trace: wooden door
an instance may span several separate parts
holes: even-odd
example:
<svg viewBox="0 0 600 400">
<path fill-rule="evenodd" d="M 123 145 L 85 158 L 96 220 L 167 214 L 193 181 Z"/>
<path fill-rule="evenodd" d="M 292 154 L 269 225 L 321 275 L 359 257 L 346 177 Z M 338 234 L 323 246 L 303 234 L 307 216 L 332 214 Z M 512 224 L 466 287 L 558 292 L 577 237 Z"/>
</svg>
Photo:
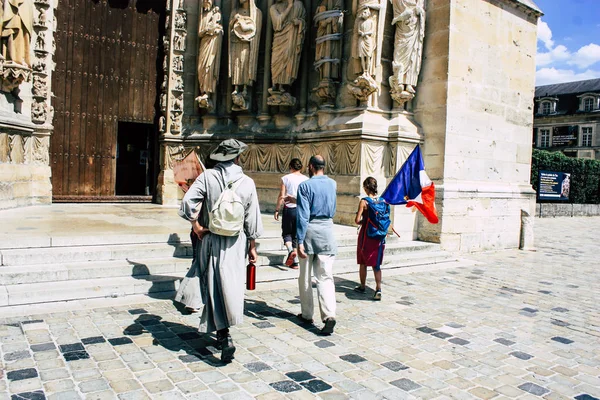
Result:
<svg viewBox="0 0 600 400">
<path fill-rule="evenodd" d="M 162 61 L 164 54 L 162 45 L 165 21 L 165 0 L 60 0 L 57 11 L 56 52 L 55 56 L 56 66 L 52 79 L 54 115 L 54 131 L 51 137 L 51 156 L 53 195 L 53 201 L 115 201 L 117 129 L 119 122 L 151 123 L 156 128 L 159 86 L 162 82 Z"/>
</svg>

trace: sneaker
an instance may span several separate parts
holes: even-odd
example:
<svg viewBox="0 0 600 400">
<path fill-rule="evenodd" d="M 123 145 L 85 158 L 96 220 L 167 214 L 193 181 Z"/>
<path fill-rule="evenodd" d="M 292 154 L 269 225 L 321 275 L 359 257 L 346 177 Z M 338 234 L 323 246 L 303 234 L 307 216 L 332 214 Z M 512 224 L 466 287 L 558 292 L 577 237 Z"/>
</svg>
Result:
<svg viewBox="0 0 600 400">
<path fill-rule="evenodd" d="M 378 301 L 380 301 L 382 296 L 381 290 L 377 290 L 374 295 L 373 298 L 373 300 Z"/>
<path fill-rule="evenodd" d="M 356 291 L 354 292 L 365 293 L 366 289 L 366 287 L 360 286 L 361 285 L 357 286 L 352 290 Z"/>
<path fill-rule="evenodd" d="M 285 262 L 285 265 L 289 267 L 293 265 L 294 263 L 294 259 L 296 258 L 297 254 L 295 250 L 291 250 L 293 251 L 290 251 L 287 258 Z"/>
<path fill-rule="evenodd" d="M 330 335 L 333 333 L 336 322 L 335 318 L 329 318 L 324 321 L 324 323 L 325 323 L 323 327 L 320 332 L 323 335 Z"/>
</svg>

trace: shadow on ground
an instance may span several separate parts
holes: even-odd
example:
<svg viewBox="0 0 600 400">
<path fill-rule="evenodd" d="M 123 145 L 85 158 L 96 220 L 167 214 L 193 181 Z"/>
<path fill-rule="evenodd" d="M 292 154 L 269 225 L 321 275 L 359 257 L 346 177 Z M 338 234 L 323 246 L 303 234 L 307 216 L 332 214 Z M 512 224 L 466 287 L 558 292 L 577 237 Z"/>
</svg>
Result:
<svg viewBox="0 0 600 400">
<path fill-rule="evenodd" d="M 176 352 L 185 351 L 185 355 L 182 354 L 178 356 L 181 361 L 185 363 L 204 362 L 212 366 L 218 367 L 226 365 L 216 356 L 220 356 L 220 351 L 216 347 L 216 338 L 211 334 L 203 334 L 199 333 L 197 328 L 169 321 L 163 321 L 162 317 L 152 314 L 141 314 L 133 323 L 124 329 L 123 333 L 127 336 L 137 336 L 146 333 L 150 333 L 153 338 L 153 346 L 161 346 L 171 351 Z"/>
</svg>

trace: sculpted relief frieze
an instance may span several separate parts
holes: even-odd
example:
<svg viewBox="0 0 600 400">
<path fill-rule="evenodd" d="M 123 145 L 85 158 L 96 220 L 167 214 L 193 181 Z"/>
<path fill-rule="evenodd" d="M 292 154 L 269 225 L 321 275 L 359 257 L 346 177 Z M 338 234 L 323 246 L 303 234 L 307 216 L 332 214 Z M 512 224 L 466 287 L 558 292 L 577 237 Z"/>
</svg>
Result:
<svg viewBox="0 0 600 400">
<path fill-rule="evenodd" d="M 40 136 L 0 133 L 0 163 L 25 164 L 29 164 L 48 165 L 49 159 L 49 136 Z"/>
</svg>

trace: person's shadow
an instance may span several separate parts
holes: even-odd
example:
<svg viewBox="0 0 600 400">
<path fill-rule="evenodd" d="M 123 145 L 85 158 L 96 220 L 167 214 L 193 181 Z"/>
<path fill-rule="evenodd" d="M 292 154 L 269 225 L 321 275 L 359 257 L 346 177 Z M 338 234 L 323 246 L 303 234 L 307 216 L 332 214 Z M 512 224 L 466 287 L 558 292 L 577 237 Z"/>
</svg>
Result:
<svg viewBox="0 0 600 400">
<path fill-rule="evenodd" d="M 184 351 L 186 355 L 179 355 L 178 358 L 185 363 L 190 363 L 202 361 L 212 366 L 218 367 L 226 365 L 219 360 L 214 354 L 221 352 L 216 347 L 217 342 L 215 337 L 210 334 L 202 334 L 198 332 L 196 328 L 190 326 L 169 321 L 163 321 L 162 317 L 152 314 L 141 314 L 134 323 L 125 328 L 123 332 L 126 336 L 136 336 L 145 333 L 150 333 L 153 338 L 153 346 L 159 345 L 171 351 L 176 352 Z"/>
<path fill-rule="evenodd" d="M 267 322 L 269 318 L 276 318 L 289 320 L 298 326 L 312 333 L 319 334 L 319 329 L 313 324 L 308 323 L 301 320 L 294 314 L 288 311 L 275 308 L 270 306 L 265 302 L 246 298 L 245 301 L 244 314 L 245 316 L 257 319 L 263 322 Z M 299 300 L 291 300 L 290 303 L 295 304 L 299 304 Z"/>
<path fill-rule="evenodd" d="M 373 301 L 373 296 L 375 292 L 372 288 L 367 287 L 365 293 L 360 293 L 353 290 L 357 286 L 357 282 L 338 277 L 334 277 L 335 283 L 336 292 L 344 294 L 347 298 L 351 300 L 368 301 Z"/>
</svg>

